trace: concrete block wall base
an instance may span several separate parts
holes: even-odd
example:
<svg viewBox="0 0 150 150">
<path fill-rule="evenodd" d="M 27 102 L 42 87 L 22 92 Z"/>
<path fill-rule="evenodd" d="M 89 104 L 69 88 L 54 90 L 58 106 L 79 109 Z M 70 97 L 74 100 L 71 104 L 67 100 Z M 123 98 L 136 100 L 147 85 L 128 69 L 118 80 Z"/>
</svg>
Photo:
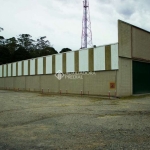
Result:
<svg viewBox="0 0 150 150">
<path fill-rule="evenodd" d="M 115 93 L 116 89 L 110 89 L 110 82 L 112 82 L 116 83 L 116 79 L 117 71 L 102 71 L 100 72 L 96 72 L 95 75 L 83 75 L 82 79 L 73 79 L 63 78 L 60 80 L 57 79 L 54 74 L 50 75 L 42 75 L 30 76 L 14 77 L 10 77 L 0 78 L 0 88 L 5 89 L 7 88 L 8 89 L 12 90 L 23 91 L 38 92 L 45 93 L 68 94 L 88 95 L 104 95 L 108 96 L 108 92 L 110 91 L 111 95 L 115 97 Z M 82 90 L 82 94 L 81 92 Z"/>
</svg>

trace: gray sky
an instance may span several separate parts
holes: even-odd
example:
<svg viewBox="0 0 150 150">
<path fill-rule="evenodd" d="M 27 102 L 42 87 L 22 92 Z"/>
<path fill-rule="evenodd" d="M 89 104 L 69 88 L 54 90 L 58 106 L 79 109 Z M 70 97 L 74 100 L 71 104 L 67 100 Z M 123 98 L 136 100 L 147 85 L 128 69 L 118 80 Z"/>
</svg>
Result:
<svg viewBox="0 0 150 150">
<path fill-rule="evenodd" d="M 78 50 L 81 46 L 81 34 L 82 28 L 83 4 L 83 0 L 0 0 L 0 27 L 4 28 L 4 31 L 0 32 L 0 35 L 4 36 L 5 38 L 16 37 L 20 34 L 30 34 L 34 40 L 42 36 L 46 36 L 47 38 L 56 50 L 59 51 L 63 48 L 67 47 L 73 50 Z M 147 30 L 150 30 L 150 0 L 89 0 L 90 6 L 90 11 L 92 31 L 93 37 L 92 35 L 94 45 L 101 45 L 106 44 L 113 43 L 117 42 L 117 20 L 119 19 L 130 23 Z"/>
</svg>

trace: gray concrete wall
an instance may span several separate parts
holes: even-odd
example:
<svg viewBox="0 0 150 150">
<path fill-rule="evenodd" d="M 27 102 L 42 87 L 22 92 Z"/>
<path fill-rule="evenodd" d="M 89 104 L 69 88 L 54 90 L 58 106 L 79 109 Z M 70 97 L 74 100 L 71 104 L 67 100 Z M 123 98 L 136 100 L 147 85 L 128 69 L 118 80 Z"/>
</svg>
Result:
<svg viewBox="0 0 150 150">
<path fill-rule="evenodd" d="M 19 88 L 21 90 L 40 91 L 43 89 L 44 92 L 48 92 L 48 88 L 50 93 L 51 92 L 59 93 L 61 89 L 62 94 L 63 93 L 69 93 L 80 94 L 81 92 L 81 90 L 84 94 L 88 94 L 101 95 L 108 95 L 108 91 L 111 91 L 111 94 L 114 96 L 116 88 L 112 89 L 110 89 L 110 82 L 112 82 L 116 83 L 116 72 L 118 71 L 102 71 L 100 72 L 95 72 L 95 74 L 91 75 L 83 75 L 78 79 L 74 79 L 71 77 L 69 78 L 64 76 L 61 80 L 58 80 L 53 73 L 53 75 L 42 75 L 32 76 L 12 77 L 0 78 L 0 84 L 2 88 L 7 87 L 11 87 L 11 89 L 17 89 Z"/>
<path fill-rule="evenodd" d="M 4 78 L 4 84 L 5 86 L 3 87 L 8 88 L 9 88 L 13 89 L 14 87 L 14 77 L 6 77 L 8 78 Z"/>
<path fill-rule="evenodd" d="M 81 91 L 83 91 L 83 85 L 84 79 L 82 79 L 84 77 L 81 77 L 81 79 L 71 79 L 70 77 L 70 79 L 65 77 L 61 80 L 60 81 L 60 90 L 61 88 L 62 92 L 66 92 L 66 89 L 68 93 L 71 93 L 80 94 Z"/>
<path fill-rule="evenodd" d="M 25 90 L 26 82 L 25 76 L 20 76 L 22 77 L 13 77 L 13 87 L 16 89 L 20 88 L 18 89 L 20 90 Z M 11 80 L 11 77 L 10 78 Z"/>
<path fill-rule="evenodd" d="M 109 90 L 111 92 L 109 93 L 113 96 L 115 96 L 116 87 L 112 89 L 110 87 L 110 83 L 115 83 L 116 85 L 116 72 L 118 71 L 104 71 L 100 72 L 96 72 L 96 74 L 94 75 L 84 76 L 83 88 L 84 92 L 85 93 L 87 94 L 89 90 L 90 94 L 101 95 L 108 95 Z"/>
<path fill-rule="evenodd" d="M 133 59 L 146 60 L 150 61 L 150 32 L 146 31 L 142 29 L 127 23 L 120 20 L 118 22 L 118 34 L 119 52 L 119 56 L 122 57 L 131 58 Z"/>
<path fill-rule="evenodd" d="M 26 90 L 35 91 L 40 91 L 41 89 L 41 83 L 40 85 L 41 76 L 25 76 L 25 85 L 26 83 L 25 88 Z"/>
<path fill-rule="evenodd" d="M 150 60 L 150 33 L 138 28 L 132 27 L 132 56 L 135 60 L 135 58 L 140 59 Z"/>
<path fill-rule="evenodd" d="M 118 23 L 118 35 L 119 51 L 119 56 L 124 57 L 131 58 L 131 25 L 119 20 Z"/>
<path fill-rule="evenodd" d="M 132 43 L 133 38 L 132 35 L 132 25 L 129 24 L 125 22 L 119 20 L 118 23 L 118 35 L 119 53 L 119 69 L 117 73 L 117 96 L 127 96 L 132 95 L 132 46 L 133 48 Z"/>
<path fill-rule="evenodd" d="M 5 84 L 4 83 L 4 79 L 6 78 L 0 78 L 0 88 L 4 88 Z"/>
<path fill-rule="evenodd" d="M 48 92 L 48 88 L 49 90 L 49 92 L 53 92 L 57 93 L 59 89 L 59 80 L 53 75 L 41 75 L 40 78 L 40 85 L 41 89 L 39 90 L 43 89 L 44 92 Z"/>
<path fill-rule="evenodd" d="M 123 58 L 119 58 L 119 69 L 117 73 L 117 96 L 128 96 L 132 95 L 132 61 L 131 59 Z"/>
<path fill-rule="evenodd" d="M 120 96 L 127 96 L 132 95 L 133 91 L 132 90 L 132 62 L 133 60 L 146 61 L 150 62 L 150 32 L 146 31 L 142 29 L 127 23 L 119 20 L 118 23 L 118 33 L 119 51 L 119 69 L 117 75 L 117 95 Z"/>
</svg>

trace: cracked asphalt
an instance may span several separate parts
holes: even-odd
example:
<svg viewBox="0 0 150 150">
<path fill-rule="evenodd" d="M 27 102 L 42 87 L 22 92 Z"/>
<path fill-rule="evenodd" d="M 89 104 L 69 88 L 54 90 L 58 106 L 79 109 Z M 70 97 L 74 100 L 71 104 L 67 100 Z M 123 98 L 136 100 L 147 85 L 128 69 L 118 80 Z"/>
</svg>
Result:
<svg viewBox="0 0 150 150">
<path fill-rule="evenodd" d="M 0 150 L 60 150 L 58 149 L 66 150 L 106 150 L 150 150 L 150 95 L 144 96 L 138 96 L 119 99 L 110 99 L 99 97 L 78 96 L 73 95 L 68 96 L 62 95 L 46 95 L 38 93 L 26 92 L 20 92 L 0 90 Z"/>
</svg>

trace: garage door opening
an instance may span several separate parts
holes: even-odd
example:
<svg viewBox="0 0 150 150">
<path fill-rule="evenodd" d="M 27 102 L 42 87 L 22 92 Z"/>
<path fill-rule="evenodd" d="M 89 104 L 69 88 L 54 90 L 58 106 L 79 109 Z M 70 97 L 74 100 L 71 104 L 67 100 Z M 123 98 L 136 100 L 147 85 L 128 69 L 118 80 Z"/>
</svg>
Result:
<svg viewBox="0 0 150 150">
<path fill-rule="evenodd" d="M 150 93 L 150 63 L 139 62 L 137 61 L 133 61 L 133 94 L 139 94 Z"/>
</svg>

